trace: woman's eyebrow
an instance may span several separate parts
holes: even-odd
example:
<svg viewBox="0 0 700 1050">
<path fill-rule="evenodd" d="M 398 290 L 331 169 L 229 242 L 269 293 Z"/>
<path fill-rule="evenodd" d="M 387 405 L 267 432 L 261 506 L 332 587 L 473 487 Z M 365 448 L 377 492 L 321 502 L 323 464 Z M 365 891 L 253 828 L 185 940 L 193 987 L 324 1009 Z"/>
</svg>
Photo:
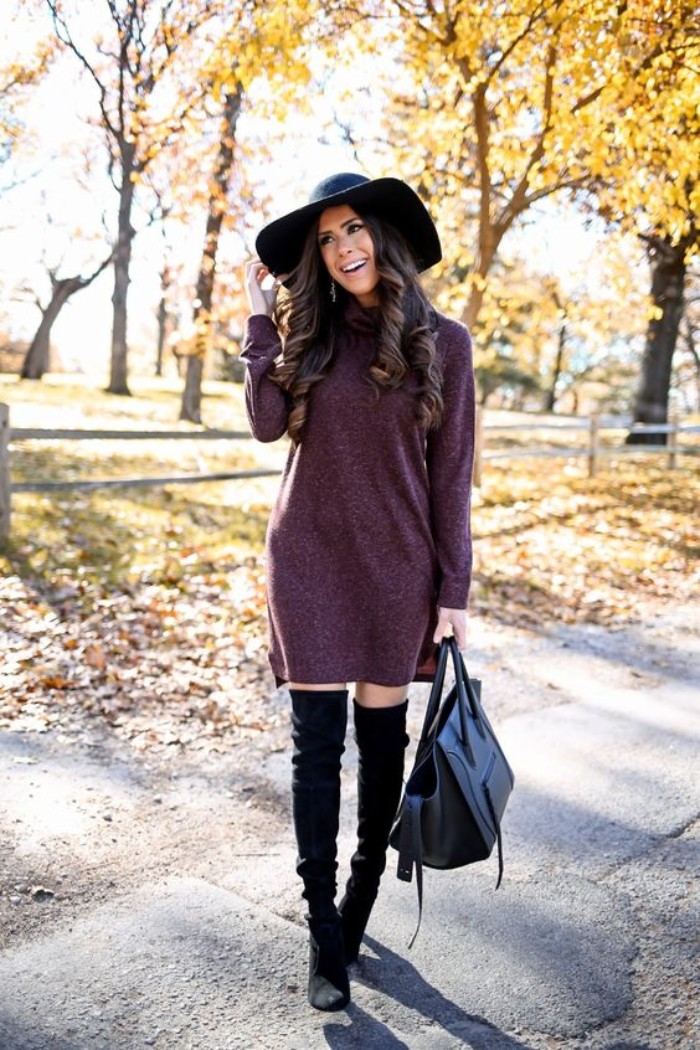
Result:
<svg viewBox="0 0 700 1050">
<path fill-rule="evenodd" d="M 358 221 L 359 217 L 355 215 L 340 224 L 340 228 L 343 229 L 347 226 L 353 222 Z M 326 235 L 326 234 L 334 232 L 331 230 L 318 230 L 318 236 Z"/>
</svg>

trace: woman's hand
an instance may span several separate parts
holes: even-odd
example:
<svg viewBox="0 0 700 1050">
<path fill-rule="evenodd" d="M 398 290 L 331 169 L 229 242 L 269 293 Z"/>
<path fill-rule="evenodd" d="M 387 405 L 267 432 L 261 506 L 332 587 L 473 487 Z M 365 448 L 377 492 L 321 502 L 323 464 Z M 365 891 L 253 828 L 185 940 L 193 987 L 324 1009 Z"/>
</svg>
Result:
<svg viewBox="0 0 700 1050">
<path fill-rule="evenodd" d="M 466 611 L 462 609 L 442 608 L 438 606 L 438 621 L 433 638 L 434 643 L 439 644 L 445 636 L 453 633 L 460 650 L 466 650 Z M 451 626 L 452 631 L 448 630 Z"/>
<path fill-rule="evenodd" d="M 255 258 L 247 263 L 246 270 L 246 291 L 251 313 L 272 316 L 274 310 L 279 287 L 285 277 L 272 279 L 270 272 L 260 259 Z M 263 289 L 263 283 L 267 281 L 269 285 Z"/>
</svg>

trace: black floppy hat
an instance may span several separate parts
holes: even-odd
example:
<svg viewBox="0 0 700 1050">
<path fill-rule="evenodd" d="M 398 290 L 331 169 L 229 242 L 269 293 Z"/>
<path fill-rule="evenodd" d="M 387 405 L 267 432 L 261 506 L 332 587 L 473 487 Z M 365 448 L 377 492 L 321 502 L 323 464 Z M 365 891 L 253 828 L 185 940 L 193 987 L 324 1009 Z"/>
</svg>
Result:
<svg viewBox="0 0 700 1050">
<path fill-rule="evenodd" d="M 316 218 L 327 208 L 346 204 L 356 206 L 359 212 L 369 212 L 387 221 L 402 233 L 413 250 L 419 272 L 425 270 L 441 260 L 442 254 L 438 234 L 432 219 L 419 197 L 404 181 L 390 177 L 371 180 L 361 174 L 341 173 L 326 178 L 312 190 L 307 204 L 265 226 L 256 237 L 256 250 L 261 260 L 274 276 L 290 273 L 299 263 L 305 239 Z"/>
</svg>

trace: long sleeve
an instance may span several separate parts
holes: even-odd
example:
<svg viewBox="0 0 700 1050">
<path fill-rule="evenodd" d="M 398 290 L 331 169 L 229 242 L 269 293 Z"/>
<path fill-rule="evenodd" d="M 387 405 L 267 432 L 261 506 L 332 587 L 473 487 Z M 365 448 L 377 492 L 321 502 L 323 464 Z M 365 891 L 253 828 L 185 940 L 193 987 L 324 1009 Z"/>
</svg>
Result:
<svg viewBox="0 0 700 1050">
<path fill-rule="evenodd" d="M 269 378 L 268 373 L 275 359 L 281 352 L 281 344 L 278 332 L 272 320 L 264 315 L 252 315 L 247 319 L 242 352 L 239 358 L 246 363 L 245 394 L 246 412 L 253 437 L 262 442 L 271 442 L 283 437 L 288 425 L 289 404 L 286 392 Z"/>
<path fill-rule="evenodd" d="M 430 431 L 427 438 L 426 459 L 430 486 L 431 520 L 440 573 L 438 605 L 449 608 L 466 608 L 471 580 L 472 552 L 470 521 L 471 490 L 475 435 L 475 397 L 471 339 L 466 328 L 455 322 L 442 320 L 437 347 L 443 342 L 443 389 L 444 411 L 443 422 L 439 429 Z"/>
</svg>

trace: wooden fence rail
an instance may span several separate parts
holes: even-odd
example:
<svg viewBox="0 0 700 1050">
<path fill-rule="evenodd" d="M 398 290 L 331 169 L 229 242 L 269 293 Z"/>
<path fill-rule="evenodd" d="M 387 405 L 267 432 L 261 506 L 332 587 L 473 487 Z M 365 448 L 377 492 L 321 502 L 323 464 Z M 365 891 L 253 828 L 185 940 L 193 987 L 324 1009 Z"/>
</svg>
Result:
<svg viewBox="0 0 700 1050">
<path fill-rule="evenodd" d="M 668 456 L 668 469 L 675 469 L 678 455 L 691 455 L 700 453 L 700 446 L 679 446 L 678 435 L 700 434 L 700 425 L 682 424 L 676 420 L 661 424 L 631 424 L 614 419 L 607 421 L 596 415 L 588 419 L 548 421 L 528 423 L 483 423 L 483 410 L 477 409 L 477 415 L 474 485 L 481 485 L 483 462 L 498 459 L 553 457 L 557 458 L 586 457 L 588 461 L 588 475 L 595 476 L 601 457 L 607 455 L 622 456 L 633 454 L 662 453 Z M 543 447 L 529 446 L 522 448 L 485 449 L 485 432 L 538 431 L 583 431 L 588 435 L 585 445 L 576 446 L 564 445 L 555 445 Z M 669 436 L 666 444 L 641 443 L 602 445 L 601 438 L 602 432 L 642 435 L 662 434 Z"/>
<path fill-rule="evenodd" d="M 556 422 L 510 423 L 484 423 L 480 408 L 477 413 L 474 484 L 481 485 L 483 461 L 507 458 L 555 457 L 562 458 L 585 456 L 588 461 L 588 474 L 594 476 L 602 455 L 661 453 L 667 454 L 669 469 L 675 468 L 678 455 L 700 453 L 700 446 L 679 446 L 678 435 L 700 433 L 699 425 L 682 425 L 676 421 L 665 424 L 643 425 L 601 420 L 598 416 L 587 420 L 560 420 Z M 53 441 L 118 440 L 132 441 L 173 440 L 203 441 L 222 440 L 251 440 L 250 431 L 221 430 L 181 431 L 94 430 L 66 429 L 10 428 L 9 406 L 0 403 L 0 543 L 10 535 L 11 497 L 12 493 L 84 490 L 103 488 L 146 487 L 170 484 L 185 484 L 273 476 L 281 473 L 280 469 L 258 469 L 165 477 L 27 482 L 12 484 L 10 469 L 10 447 L 12 443 L 28 440 Z M 584 445 L 485 449 L 485 432 L 523 432 L 545 430 L 586 432 L 587 440 Z M 644 434 L 668 434 L 668 443 L 663 445 L 640 444 L 605 446 L 600 442 L 602 431 Z"/>
</svg>

